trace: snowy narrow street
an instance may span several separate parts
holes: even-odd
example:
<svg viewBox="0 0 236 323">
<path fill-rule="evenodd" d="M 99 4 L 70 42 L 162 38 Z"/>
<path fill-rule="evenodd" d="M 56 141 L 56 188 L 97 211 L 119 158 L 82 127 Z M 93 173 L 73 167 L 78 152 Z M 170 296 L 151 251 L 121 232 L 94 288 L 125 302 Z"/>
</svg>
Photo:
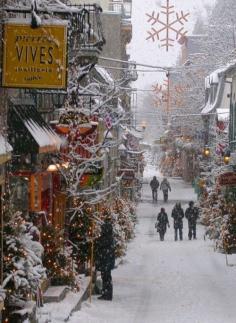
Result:
<svg viewBox="0 0 236 323">
<path fill-rule="evenodd" d="M 1 0 L 0 5 L 0 179 L 0 323 L 236 323 L 236 0 L 18 0 Z"/>
<path fill-rule="evenodd" d="M 189 241 L 187 237 L 187 221 L 184 219 L 184 241 L 174 241 L 173 222 L 169 214 L 175 201 L 181 201 L 185 210 L 189 200 L 195 198 L 192 188 L 179 179 L 170 179 L 172 190 L 169 203 L 164 205 L 168 214 L 171 227 L 167 232 L 164 242 L 160 242 L 154 227 L 157 213 L 163 204 L 161 195 L 157 205 L 151 203 L 151 194 L 148 182 L 150 178 L 146 178 L 143 190 L 142 201 L 138 206 L 138 222 L 136 230 L 136 238 L 129 244 L 127 254 L 122 263 L 113 272 L 114 298 L 112 302 L 100 301 L 94 296 L 90 305 L 89 301 L 82 304 L 82 310 L 73 315 L 70 322 L 75 323 L 187 323 L 235 323 L 236 311 L 234 294 L 236 283 L 236 267 L 227 267 L 225 263 L 225 256 L 213 251 L 213 243 L 208 240 L 204 241 L 204 228 L 200 224 L 197 229 L 197 240 Z M 231 256 L 230 261 L 236 263 L 236 256 Z M 153 176 L 150 172 L 145 176 Z"/>
</svg>

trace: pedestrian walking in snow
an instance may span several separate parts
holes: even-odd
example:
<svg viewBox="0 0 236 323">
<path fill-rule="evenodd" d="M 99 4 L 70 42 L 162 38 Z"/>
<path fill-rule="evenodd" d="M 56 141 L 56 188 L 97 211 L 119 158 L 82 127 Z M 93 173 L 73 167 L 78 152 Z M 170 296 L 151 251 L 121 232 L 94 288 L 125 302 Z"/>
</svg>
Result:
<svg viewBox="0 0 236 323">
<path fill-rule="evenodd" d="M 159 232 L 161 242 L 162 241 L 164 241 L 164 237 L 167 229 L 167 226 L 170 227 L 167 213 L 166 213 L 164 208 L 161 208 L 161 210 L 158 215 L 157 218 L 157 223 L 156 228 L 157 226 L 157 232 Z"/>
<path fill-rule="evenodd" d="M 150 186 L 152 191 L 152 195 L 153 201 L 157 201 L 157 193 L 159 186 L 159 182 L 156 177 L 157 176 L 154 176 L 150 183 Z"/>
<path fill-rule="evenodd" d="M 164 178 L 162 182 L 161 181 L 160 190 L 162 190 L 163 194 L 163 198 L 164 202 L 167 202 L 168 200 L 168 191 L 171 191 L 170 183 L 169 182 L 167 179 L 168 178 Z"/>
<path fill-rule="evenodd" d="M 115 247 L 113 229 L 110 216 L 108 214 L 101 228 L 101 235 L 97 240 L 95 246 L 95 264 L 97 270 L 101 271 L 102 285 L 102 295 L 97 299 L 104 300 L 112 300 L 113 296 L 113 286 L 112 281 L 111 270 L 114 269 L 115 263 Z"/>
<path fill-rule="evenodd" d="M 192 201 L 189 202 L 189 207 L 186 209 L 185 214 L 186 219 L 187 217 L 188 223 L 189 232 L 188 234 L 189 240 L 191 240 L 193 236 L 193 239 L 196 239 L 196 226 L 197 220 L 199 216 L 199 212 L 197 208 L 194 206 L 194 202 Z"/>
<path fill-rule="evenodd" d="M 181 203 L 178 202 L 174 207 L 171 215 L 174 221 L 175 239 L 175 241 L 178 240 L 178 233 L 179 235 L 179 239 L 182 240 L 183 240 L 183 224 L 184 212 L 181 206 Z"/>
</svg>

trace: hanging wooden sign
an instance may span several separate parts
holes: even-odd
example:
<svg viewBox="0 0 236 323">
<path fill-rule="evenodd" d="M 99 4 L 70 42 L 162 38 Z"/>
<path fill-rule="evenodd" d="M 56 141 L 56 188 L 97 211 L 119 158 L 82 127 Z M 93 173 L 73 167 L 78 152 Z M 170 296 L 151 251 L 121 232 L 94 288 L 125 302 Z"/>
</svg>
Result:
<svg viewBox="0 0 236 323">
<path fill-rule="evenodd" d="M 219 175 L 218 179 L 219 185 L 223 186 L 227 186 L 229 185 L 231 186 L 236 185 L 236 172 L 229 172 Z"/>
<path fill-rule="evenodd" d="M 66 24 L 51 25 L 45 24 L 37 28 L 31 28 L 30 24 L 15 22 L 6 22 L 4 26 L 3 49 L 3 62 L 2 87 L 26 88 L 66 89 L 67 51 L 67 28 Z"/>
</svg>

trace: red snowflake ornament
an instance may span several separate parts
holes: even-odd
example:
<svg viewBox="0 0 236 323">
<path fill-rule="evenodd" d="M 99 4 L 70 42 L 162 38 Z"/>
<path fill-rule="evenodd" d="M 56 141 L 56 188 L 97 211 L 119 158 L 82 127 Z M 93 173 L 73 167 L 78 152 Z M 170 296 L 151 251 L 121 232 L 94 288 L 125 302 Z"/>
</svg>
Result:
<svg viewBox="0 0 236 323">
<path fill-rule="evenodd" d="M 187 92 L 188 90 L 189 92 L 190 86 L 187 84 L 174 84 L 173 82 L 166 80 L 164 80 L 162 85 L 158 83 L 152 86 L 154 94 L 154 102 L 157 108 L 161 106 L 168 101 L 168 96 L 169 94 L 169 101 L 171 105 L 172 106 L 176 108 L 181 108 L 183 107 L 185 102 L 184 98 Z M 168 94 L 168 81 L 169 83 L 169 91 L 170 93 Z"/>
</svg>

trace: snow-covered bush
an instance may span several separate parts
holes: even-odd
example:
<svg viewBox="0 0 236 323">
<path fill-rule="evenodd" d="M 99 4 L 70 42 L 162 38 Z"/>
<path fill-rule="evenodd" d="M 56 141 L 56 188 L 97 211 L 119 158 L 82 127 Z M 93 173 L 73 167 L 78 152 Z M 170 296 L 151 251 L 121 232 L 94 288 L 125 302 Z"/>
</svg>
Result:
<svg viewBox="0 0 236 323">
<path fill-rule="evenodd" d="M 6 309 L 3 314 L 4 316 L 8 317 L 12 311 L 23 308 L 27 301 L 35 296 L 41 280 L 46 277 L 45 269 L 42 263 L 43 246 L 38 242 L 32 240 L 32 236 L 27 230 L 27 224 L 22 216 L 22 212 L 17 212 L 13 214 L 8 214 L 5 219 L 5 223 L 3 237 L 4 262 L 3 271 L 3 282 L 2 286 L 6 292 L 5 307 Z"/>
<path fill-rule="evenodd" d="M 72 254 L 71 247 L 66 246 L 65 240 L 63 234 L 63 230 L 52 225 L 47 225 L 49 226 L 44 227 L 42 231 L 42 243 L 45 250 L 43 259 L 43 263 L 46 268 L 48 277 L 49 277 L 52 285 L 66 285 L 78 287 L 77 284 L 74 269 L 72 265 Z"/>
<path fill-rule="evenodd" d="M 135 207 L 134 204 L 133 204 L 122 199 L 116 199 L 113 205 L 112 209 L 112 213 L 114 224 L 114 229 L 116 245 L 116 256 L 119 257 L 124 256 L 127 248 L 127 242 L 134 238 L 134 229 L 136 221 Z"/>
</svg>

